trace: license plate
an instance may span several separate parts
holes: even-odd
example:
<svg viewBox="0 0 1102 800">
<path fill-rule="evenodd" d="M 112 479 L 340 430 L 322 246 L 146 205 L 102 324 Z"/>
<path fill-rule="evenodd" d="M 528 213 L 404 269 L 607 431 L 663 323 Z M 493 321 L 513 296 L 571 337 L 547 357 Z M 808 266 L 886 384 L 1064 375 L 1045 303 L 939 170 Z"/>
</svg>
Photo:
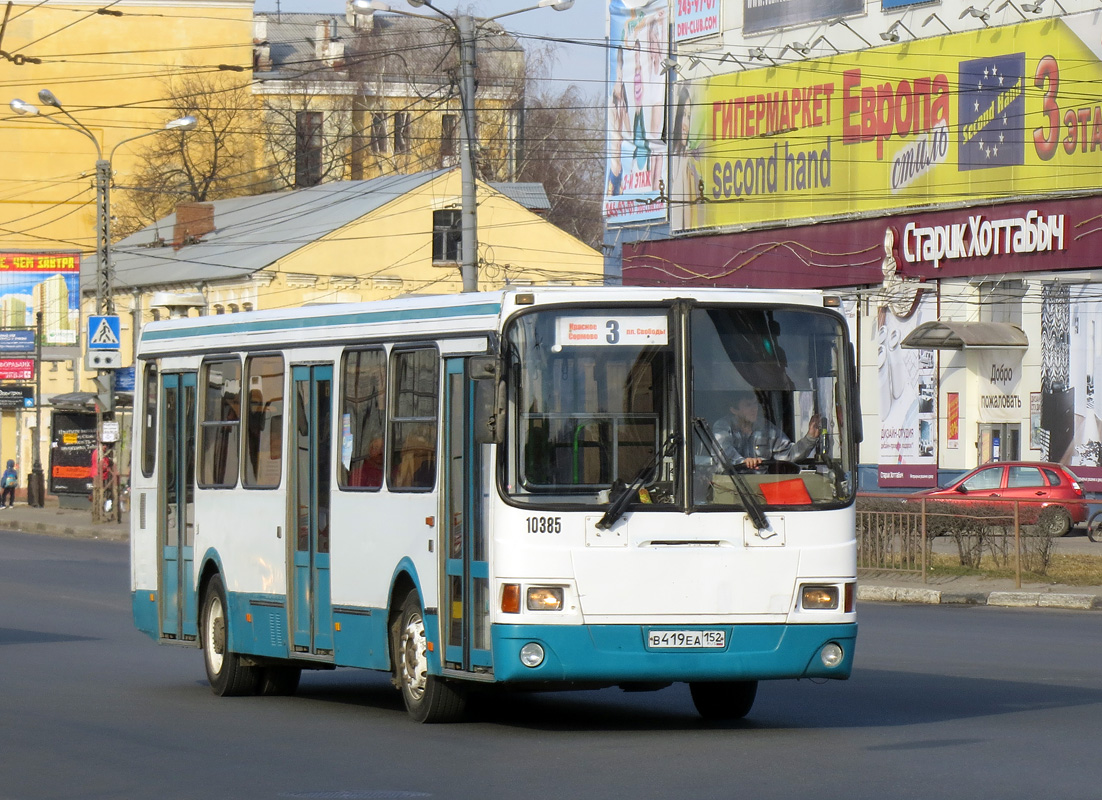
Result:
<svg viewBox="0 0 1102 800">
<path fill-rule="evenodd" d="M 724 648 L 726 643 L 724 630 L 652 630 L 647 633 L 647 644 L 650 649 L 709 648 L 713 649 Z"/>
</svg>

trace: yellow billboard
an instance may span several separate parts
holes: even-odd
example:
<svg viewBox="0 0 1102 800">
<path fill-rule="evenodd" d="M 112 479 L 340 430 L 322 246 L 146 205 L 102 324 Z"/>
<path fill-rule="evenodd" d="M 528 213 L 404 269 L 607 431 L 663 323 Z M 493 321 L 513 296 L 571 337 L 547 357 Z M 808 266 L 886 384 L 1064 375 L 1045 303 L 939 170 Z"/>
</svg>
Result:
<svg viewBox="0 0 1102 800">
<path fill-rule="evenodd" d="M 1098 13 L 1088 13 L 899 43 L 888 46 L 680 83 L 675 89 L 669 201 L 672 227 L 681 231 L 838 217 L 844 215 L 1099 188 L 1099 169 L 1102 165 L 1102 27 Z"/>
</svg>

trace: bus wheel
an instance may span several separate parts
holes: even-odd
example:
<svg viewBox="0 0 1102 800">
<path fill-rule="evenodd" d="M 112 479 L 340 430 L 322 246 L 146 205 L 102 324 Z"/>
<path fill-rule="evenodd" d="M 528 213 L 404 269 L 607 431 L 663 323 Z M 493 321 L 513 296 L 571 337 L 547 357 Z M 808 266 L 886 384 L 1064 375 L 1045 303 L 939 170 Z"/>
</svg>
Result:
<svg viewBox="0 0 1102 800">
<path fill-rule="evenodd" d="M 220 696 L 236 696 L 254 694 L 257 689 L 259 676 L 257 668 L 243 664 L 239 656 L 228 649 L 227 608 L 224 588 L 221 576 L 216 574 L 211 577 L 204 595 L 201 620 L 202 647 L 207 677 L 213 692 Z"/>
<path fill-rule="evenodd" d="M 461 718 L 465 705 L 465 693 L 453 684 L 430 674 L 427 655 L 428 647 L 420 601 L 416 592 L 410 592 L 402 604 L 392 636 L 392 651 L 396 682 L 401 692 L 406 709 L 412 718 L 421 723 L 435 723 L 456 721 Z"/>
<path fill-rule="evenodd" d="M 302 670 L 298 668 L 282 666 L 262 668 L 259 679 L 258 694 L 266 696 L 289 696 L 295 693 L 299 684 Z"/>
<path fill-rule="evenodd" d="M 735 720 L 744 718 L 750 711 L 755 702 L 758 681 L 729 681 L 727 682 L 690 682 L 690 691 L 694 705 L 700 715 L 706 720 Z"/>
</svg>

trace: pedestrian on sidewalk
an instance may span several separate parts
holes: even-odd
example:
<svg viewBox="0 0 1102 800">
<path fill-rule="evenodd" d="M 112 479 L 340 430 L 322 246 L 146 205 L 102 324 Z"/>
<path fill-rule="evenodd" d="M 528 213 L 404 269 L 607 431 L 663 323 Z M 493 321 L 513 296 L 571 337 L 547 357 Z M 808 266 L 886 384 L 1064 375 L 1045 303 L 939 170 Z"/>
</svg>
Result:
<svg viewBox="0 0 1102 800">
<path fill-rule="evenodd" d="M 18 485 L 18 474 L 15 468 L 15 461 L 10 458 L 7 462 L 7 467 L 0 477 L 0 508 L 6 507 L 11 508 L 14 504 L 15 490 Z"/>
</svg>

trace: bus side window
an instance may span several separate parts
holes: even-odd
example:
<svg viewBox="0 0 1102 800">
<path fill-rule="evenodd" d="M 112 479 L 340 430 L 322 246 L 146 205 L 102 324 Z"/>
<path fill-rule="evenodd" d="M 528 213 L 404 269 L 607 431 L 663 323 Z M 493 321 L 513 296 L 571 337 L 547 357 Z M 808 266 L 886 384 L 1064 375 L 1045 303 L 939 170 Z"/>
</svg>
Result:
<svg viewBox="0 0 1102 800">
<path fill-rule="evenodd" d="M 248 388 L 248 413 L 245 419 L 245 456 L 243 485 L 252 488 L 274 488 L 279 486 L 282 460 L 282 423 L 284 395 L 284 365 L 282 355 L 250 357 L 246 363 L 246 384 Z"/>
<path fill-rule="evenodd" d="M 342 432 L 341 461 L 339 469 L 339 484 L 342 488 L 365 489 L 380 489 L 383 484 L 386 395 L 386 354 L 381 348 L 367 350 L 351 350 L 345 353 L 342 374 L 342 407 L 341 412 Z"/>
<path fill-rule="evenodd" d="M 203 364 L 200 381 L 201 407 L 199 485 L 203 487 L 233 488 L 237 484 L 240 450 L 239 444 L 240 424 L 241 362 L 234 358 L 225 360 L 208 361 Z"/>
<path fill-rule="evenodd" d="M 435 486 L 436 466 L 438 396 L 438 356 L 435 349 L 396 351 L 392 354 L 390 434 L 391 448 L 388 469 L 389 486 L 394 489 L 428 490 Z"/>
<path fill-rule="evenodd" d="M 158 379 L 158 371 L 156 363 L 150 362 L 145 365 L 142 398 L 142 457 L 141 466 L 144 477 L 149 477 L 153 475 L 156 462 L 156 453 L 158 421 L 157 417 Z"/>
</svg>

